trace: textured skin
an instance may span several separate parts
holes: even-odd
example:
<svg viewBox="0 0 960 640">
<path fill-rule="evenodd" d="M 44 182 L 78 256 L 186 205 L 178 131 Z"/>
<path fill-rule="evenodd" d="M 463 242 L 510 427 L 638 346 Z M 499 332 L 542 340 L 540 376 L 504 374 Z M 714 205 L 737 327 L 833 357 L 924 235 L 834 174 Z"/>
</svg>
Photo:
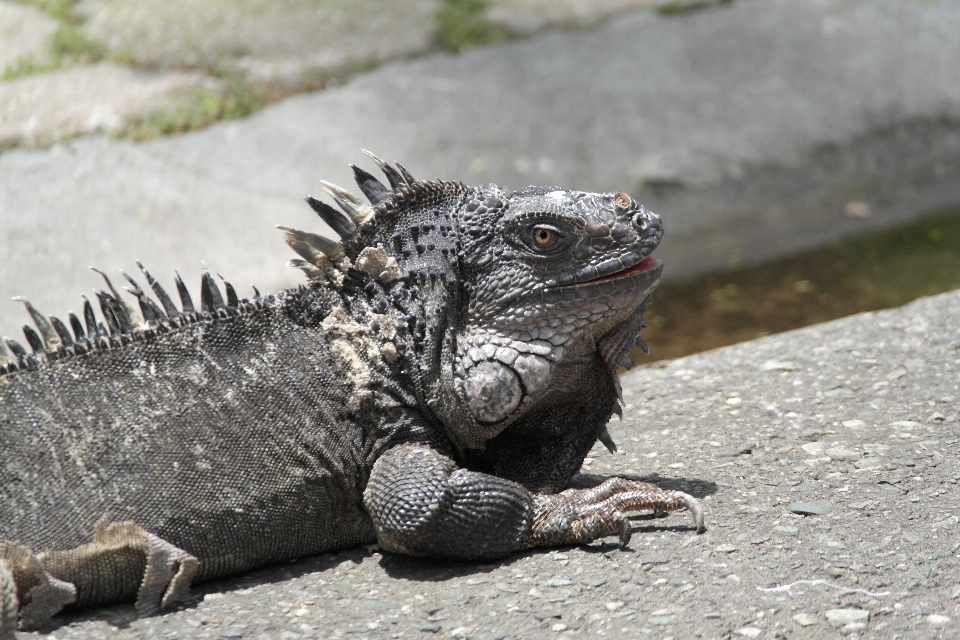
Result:
<svg viewBox="0 0 960 640">
<path fill-rule="evenodd" d="M 612 447 L 604 427 L 617 405 L 616 367 L 632 365 L 627 350 L 638 345 L 643 309 L 660 273 L 659 262 L 646 258 L 661 240 L 660 220 L 622 194 L 589 194 L 531 187 L 521 191 L 415 179 L 375 158 L 392 184 L 389 189 L 358 168 L 357 180 L 373 207 L 335 186 L 324 187 L 349 216 L 311 198 L 307 201 L 341 236 L 341 243 L 288 228 L 286 241 L 304 259 L 291 261 L 308 275 L 309 287 L 241 301 L 227 284 L 225 297 L 205 273 L 199 312 L 186 296 L 178 308 L 144 271 L 160 303 L 152 301 L 133 283 L 143 317 L 132 315 L 114 288 L 98 294 L 103 319 L 85 307 L 84 322 L 46 319 L 26 303 L 37 327 L 23 329 L 33 354 L 11 340 L 0 359 L 0 432 L 0 610 L 0 640 L 11 638 L 17 607 L 21 629 L 44 624 L 61 608 L 136 599 L 139 613 L 152 614 L 188 596 L 189 583 L 376 540 L 387 550 L 414 555 L 469 559 L 502 557 L 521 549 L 591 540 L 617 532 L 629 537 L 625 516 L 628 511 L 690 509 L 699 528 L 703 523 L 695 499 L 619 478 L 593 490 L 563 490 L 598 437 Z"/>
</svg>

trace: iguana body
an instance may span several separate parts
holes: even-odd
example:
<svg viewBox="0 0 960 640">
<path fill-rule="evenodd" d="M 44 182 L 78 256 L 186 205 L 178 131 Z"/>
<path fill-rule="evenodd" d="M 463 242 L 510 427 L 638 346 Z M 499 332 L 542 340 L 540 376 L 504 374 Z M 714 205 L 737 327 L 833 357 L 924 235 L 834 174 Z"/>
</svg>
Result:
<svg viewBox="0 0 960 640">
<path fill-rule="evenodd" d="M 160 305 L 133 284 L 144 319 L 137 319 L 114 290 L 98 293 L 103 320 L 86 304 L 83 321 L 46 319 L 26 303 L 38 329 L 24 328 L 33 354 L 12 341 L 0 376 L 0 578 L 0 640 L 10 638 L 19 613 L 21 628 L 42 624 L 62 607 L 136 599 L 139 612 L 150 614 L 186 596 L 189 584 L 307 555 L 377 541 L 387 550 L 416 555 L 471 559 L 500 557 L 525 548 L 587 541 L 624 530 L 626 511 L 690 509 L 699 529 L 703 521 L 693 497 L 615 478 L 592 490 L 563 490 L 599 437 L 612 447 L 604 427 L 617 405 L 616 367 L 630 364 L 628 350 L 637 344 L 646 300 L 659 278 L 660 264 L 648 256 L 662 237 L 659 220 L 623 194 L 598 194 L 534 188 L 519 191 L 419 180 L 376 159 L 392 184 L 390 190 L 355 166 L 356 180 L 374 207 L 331 185 L 324 185 L 348 216 L 310 198 L 310 204 L 341 237 L 341 243 L 288 228 L 286 241 L 304 258 L 293 262 L 311 279 L 309 287 L 241 301 L 227 283 L 226 299 L 206 272 L 198 312 L 178 277 L 179 309 L 144 270 Z"/>
</svg>

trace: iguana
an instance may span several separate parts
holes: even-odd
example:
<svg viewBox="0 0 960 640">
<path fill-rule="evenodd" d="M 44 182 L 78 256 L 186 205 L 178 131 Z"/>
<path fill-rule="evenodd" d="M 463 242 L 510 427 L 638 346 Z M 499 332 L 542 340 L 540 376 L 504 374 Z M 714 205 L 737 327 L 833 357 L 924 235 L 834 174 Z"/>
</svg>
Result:
<svg viewBox="0 0 960 640">
<path fill-rule="evenodd" d="M 89 300 L 65 323 L 22 301 L 36 326 L 23 329 L 30 350 L 7 338 L 0 364 L 0 640 L 11 639 L 14 629 L 45 625 L 61 608 L 133 600 L 140 615 L 153 614 L 188 596 L 189 584 L 326 551 L 378 541 L 382 549 L 402 554 L 471 560 L 497 558 L 529 548 L 586 542 L 617 533 L 629 540 L 628 511 L 689 509 L 698 532 L 704 526 L 701 511 L 693 496 L 615 477 L 591 489 L 566 488 L 596 440 L 614 448 L 604 424 L 619 410 L 617 368 L 633 366 L 630 347 L 647 347 L 637 333 L 662 267 L 651 255 L 663 236 L 660 219 L 623 193 L 601 194 L 536 187 L 513 191 L 494 185 L 470 187 L 458 182 L 416 180 L 403 168 L 371 155 L 391 186 L 351 164 L 367 204 L 345 189 L 321 183 L 342 211 L 309 196 L 306 201 L 341 240 L 281 227 L 309 283 L 296 289 L 245 299 L 203 270 L 199 309 L 177 274 L 180 307 L 138 262 L 154 298 L 124 273 L 141 313 L 136 315 L 102 272 L 108 289 L 95 293 L 101 317 Z"/>
</svg>

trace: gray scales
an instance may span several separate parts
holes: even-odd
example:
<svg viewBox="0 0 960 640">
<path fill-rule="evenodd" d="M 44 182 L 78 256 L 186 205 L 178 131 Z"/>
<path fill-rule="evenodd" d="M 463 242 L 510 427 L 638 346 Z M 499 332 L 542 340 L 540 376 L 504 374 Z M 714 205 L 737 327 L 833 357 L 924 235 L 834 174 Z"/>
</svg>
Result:
<svg viewBox="0 0 960 640">
<path fill-rule="evenodd" d="M 642 314 L 661 275 L 661 263 L 650 256 L 662 238 L 660 219 L 622 193 L 598 194 L 534 186 L 513 192 L 495 185 L 472 188 L 457 182 L 415 180 L 400 164 L 392 166 L 369 154 L 387 176 L 389 187 L 354 165 L 356 181 L 370 204 L 333 184 L 322 185 L 343 212 L 309 196 L 306 201 L 340 237 L 340 241 L 281 226 L 309 285 L 241 300 L 231 285 L 203 272 L 199 309 L 177 276 L 180 307 L 138 262 L 152 297 L 124 273 L 141 313 L 137 316 L 104 273 L 107 286 L 66 322 L 42 314 L 21 298 L 35 325 L 23 329 L 30 350 L 7 338 L 0 359 L 0 640 L 11 639 L 15 628 L 43 628 L 60 609 L 135 599 L 138 614 L 151 615 L 188 597 L 190 584 L 327 551 L 378 541 L 385 550 L 417 556 L 471 560 L 497 558 L 528 548 L 589 542 L 612 534 L 630 540 L 630 512 L 690 510 L 698 532 L 704 525 L 698 501 L 686 494 L 616 477 L 588 489 L 568 487 L 596 440 L 615 450 L 605 425 L 620 410 L 618 366 L 632 367 L 630 348 L 641 347 Z"/>
</svg>

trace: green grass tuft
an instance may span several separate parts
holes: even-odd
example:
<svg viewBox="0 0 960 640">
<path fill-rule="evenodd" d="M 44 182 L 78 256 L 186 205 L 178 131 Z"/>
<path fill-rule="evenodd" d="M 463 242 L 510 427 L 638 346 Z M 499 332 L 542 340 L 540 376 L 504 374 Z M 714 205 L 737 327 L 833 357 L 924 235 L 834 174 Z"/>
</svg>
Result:
<svg viewBox="0 0 960 640">
<path fill-rule="evenodd" d="M 449 51 L 458 52 L 464 47 L 497 43 L 511 38 L 515 36 L 508 27 L 488 20 L 485 15 L 490 3 L 486 0 L 444 0 L 435 15 L 437 44 L 442 48 Z"/>
<path fill-rule="evenodd" d="M 266 102 L 260 92 L 236 77 L 226 77 L 227 88 L 223 93 L 208 90 L 200 91 L 184 99 L 183 103 L 177 107 L 156 110 L 141 118 L 132 122 L 116 136 L 141 141 L 151 139 L 161 136 L 185 132 L 206 127 L 217 122 L 242 118 L 250 115 L 262 109 Z"/>
<path fill-rule="evenodd" d="M 52 70 L 58 66 L 51 62 L 37 62 L 31 57 L 22 57 L 17 59 L 14 63 L 8 65 L 0 76 L 0 81 L 6 81 Z"/>
<path fill-rule="evenodd" d="M 62 23 L 47 41 L 47 48 L 50 54 L 46 60 L 38 61 L 31 57 L 20 58 L 5 68 L 0 76 L 0 80 L 10 80 L 30 75 L 51 71 L 66 66 L 77 64 L 90 64 L 101 60 L 105 57 L 106 49 L 102 44 L 84 35 L 73 23 Z"/>
<path fill-rule="evenodd" d="M 84 35 L 74 24 L 62 24 L 51 37 L 48 43 L 51 53 L 58 66 L 67 66 L 73 64 L 87 64 L 101 60 L 105 54 L 105 47 L 100 43 Z"/>
<path fill-rule="evenodd" d="M 666 16 L 673 16 L 685 14 L 692 11 L 702 9 L 712 4 L 709 0 L 697 1 L 699 2 L 679 1 L 666 3 L 656 8 L 656 13 Z M 732 0 L 720 0 L 720 2 L 728 2 Z"/>
</svg>

